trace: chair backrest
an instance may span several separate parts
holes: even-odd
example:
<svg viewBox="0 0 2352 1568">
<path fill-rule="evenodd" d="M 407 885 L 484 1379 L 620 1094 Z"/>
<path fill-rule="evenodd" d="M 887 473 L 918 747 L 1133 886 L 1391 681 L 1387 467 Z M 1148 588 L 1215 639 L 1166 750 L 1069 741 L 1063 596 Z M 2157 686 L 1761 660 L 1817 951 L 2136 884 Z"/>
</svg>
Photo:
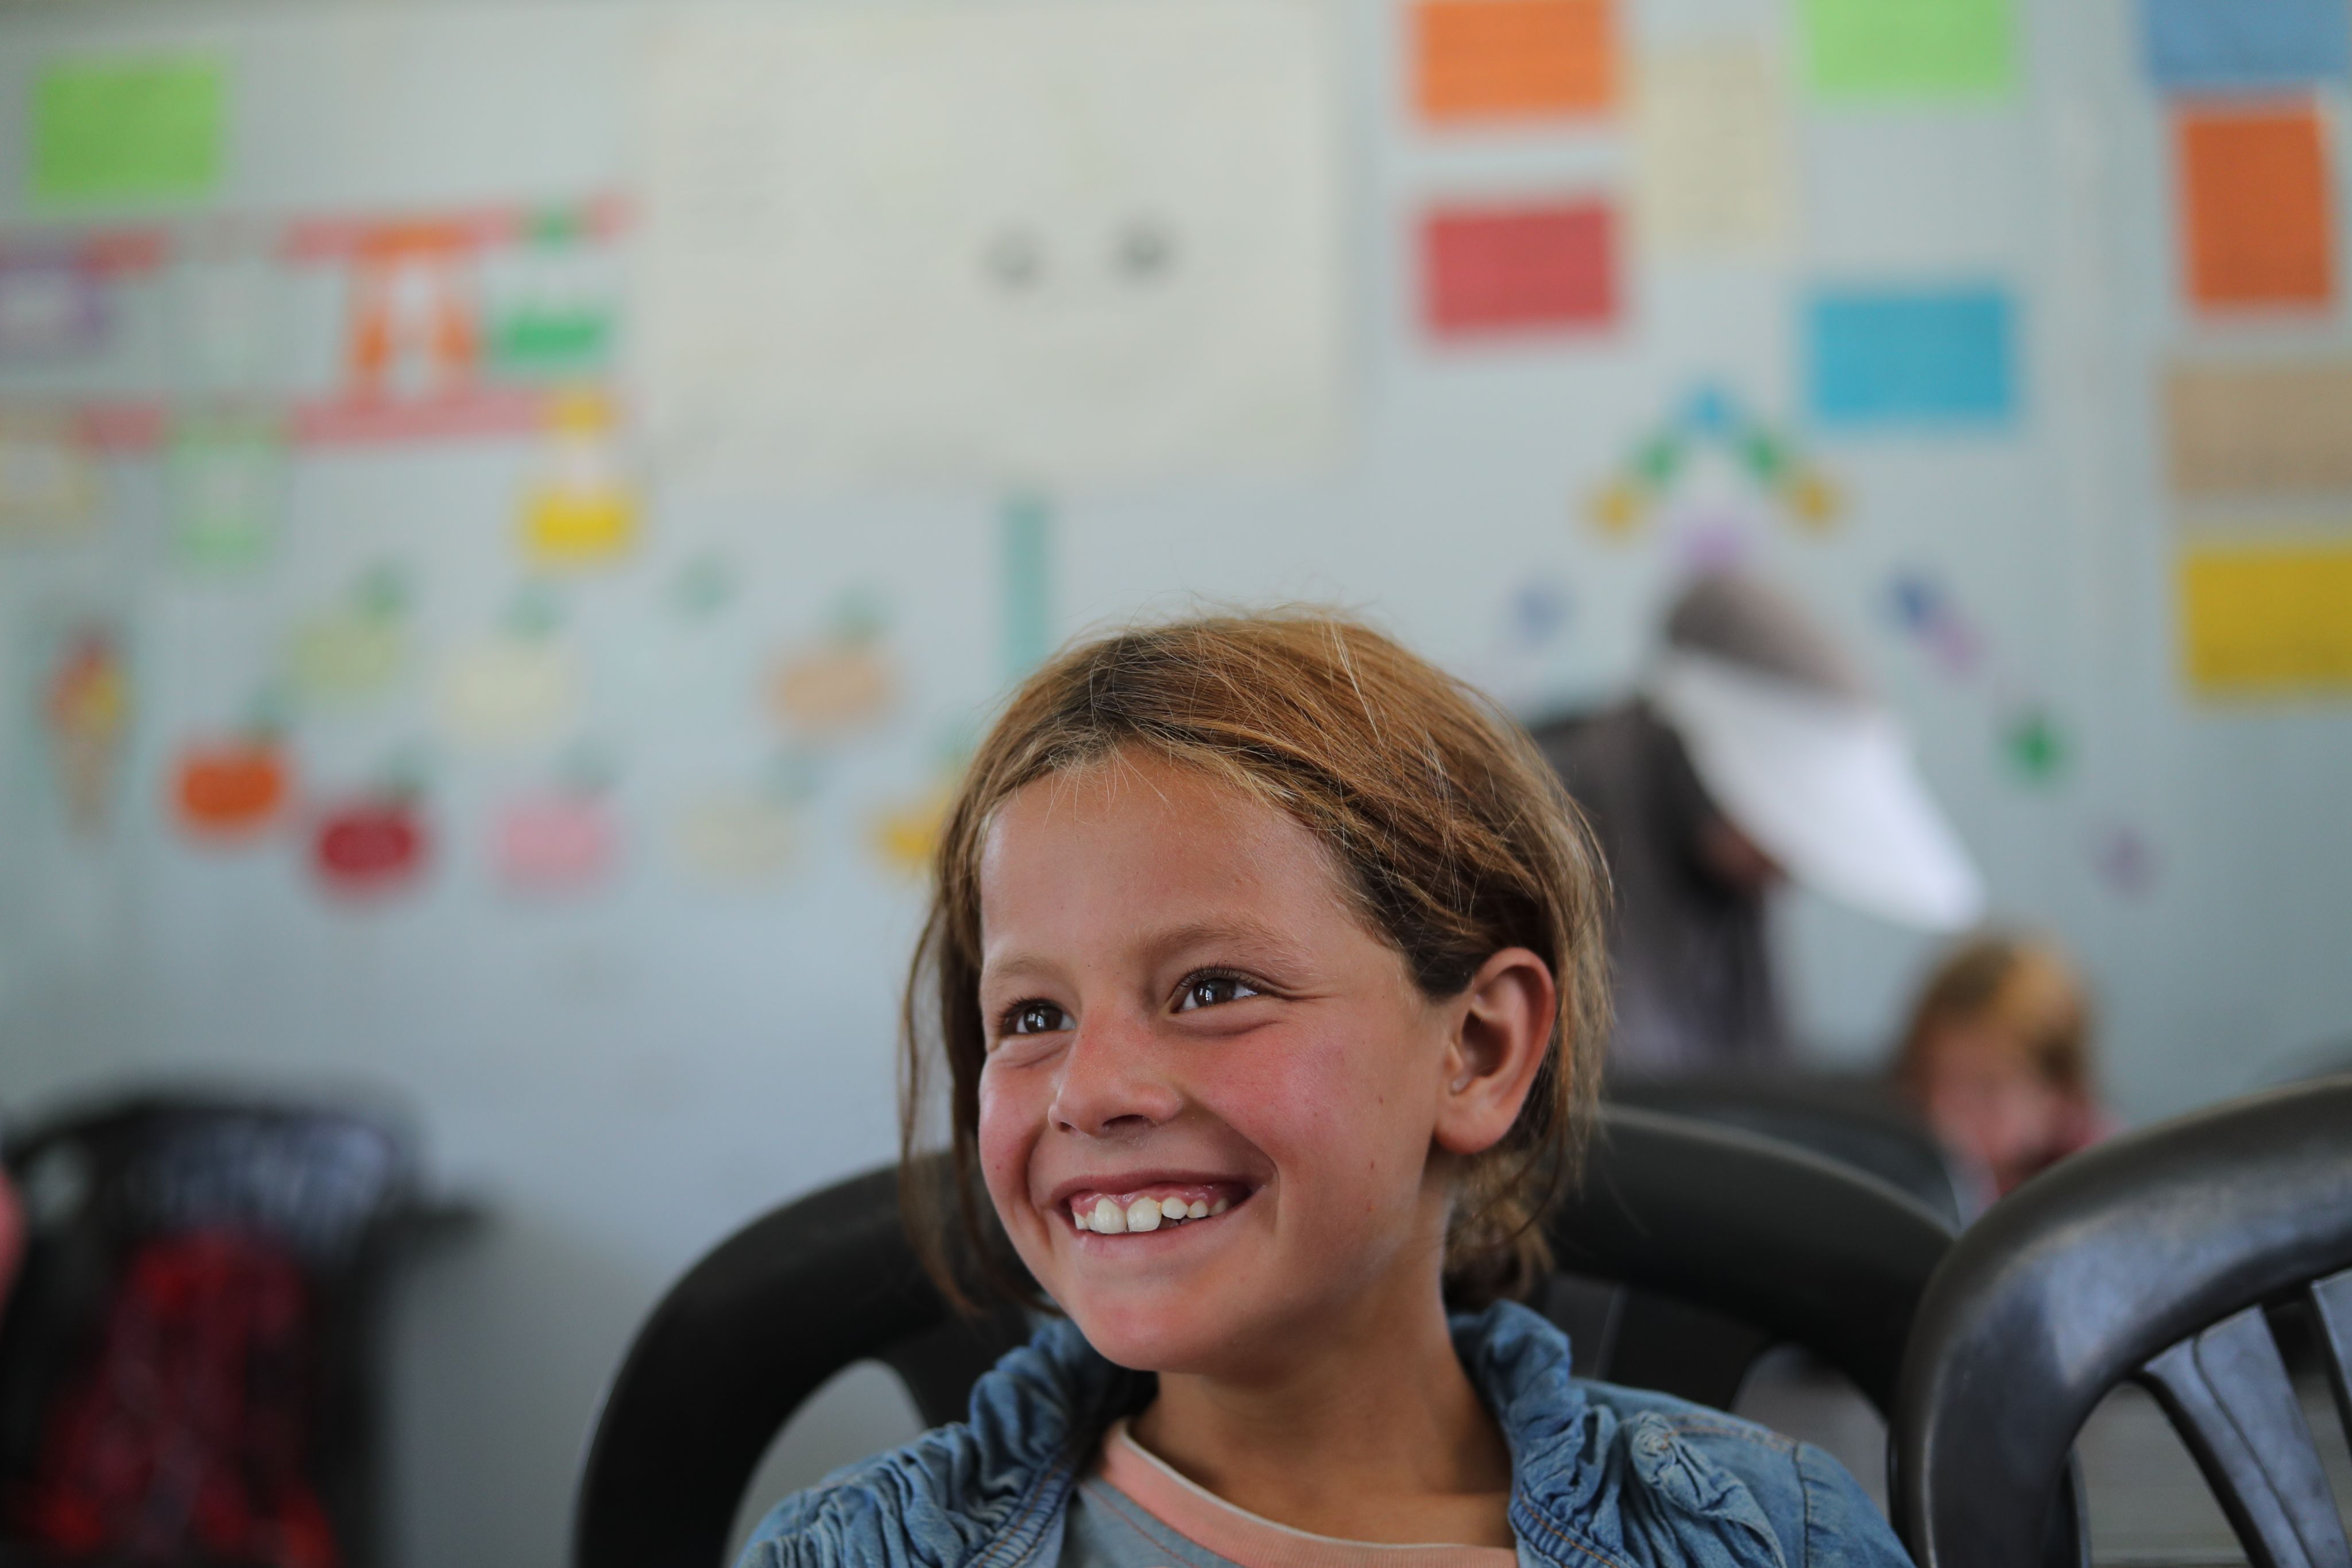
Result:
<svg viewBox="0 0 2352 1568">
<path fill-rule="evenodd" d="M 2264 1311 L 2301 1306 L 2332 1375 L 2340 1416 L 2352 1427 L 2346 1366 L 2352 1358 L 2352 1076 L 2283 1089 L 2164 1124 L 2076 1155 L 2015 1191 L 1964 1234 L 1932 1279 L 1905 1360 L 1894 1436 L 1895 1517 L 1921 1568 L 2012 1568 L 2081 1551 L 2052 1524 L 2072 1443 L 2095 1405 L 2120 1381 L 2135 1379 L 2154 1393 L 2211 1487 L 2255 1568 L 2352 1568 L 2352 1559 L 2310 1431 Z"/>
<path fill-rule="evenodd" d="M 152 1093 L 68 1113 L 27 1130 L 10 1143 L 6 1166 L 26 1197 L 30 1243 L 0 1327 L 0 1486 L 21 1498 L 29 1475 L 52 1458 L 60 1399 L 89 1396 L 85 1388 L 131 1270 L 181 1239 L 227 1239 L 219 1246 L 172 1254 L 211 1282 L 216 1311 L 262 1307 L 242 1296 L 275 1280 L 298 1301 L 302 1326 L 269 1352 L 299 1354 L 308 1372 L 299 1461 L 346 1563 L 365 1564 L 377 1557 L 372 1396 L 374 1359 L 368 1337 L 384 1246 L 414 1198 L 414 1150 L 390 1120 L 341 1109 L 206 1095 Z"/>
<path fill-rule="evenodd" d="M 1605 1092 L 1617 1103 L 1680 1114 L 1780 1138 L 1872 1174 L 1912 1196 L 1958 1227 L 1962 1216 L 1961 1197 L 1948 1158 L 1926 1124 L 1877 1077 L 1814 1071 L 1734 1070 L 1680 1075 L 1671 1078 L 1612 1080 Z"/>
<path fill-rule="evenodd" d="M 919 1272 L 898 1219 L 895 1169 L 869 1173 L 769 1212 L 719 1246 L 676 1283 L 642 1327 L 609 1391 L 589 1445 L 574 1511 L 574 1568 L 719 1568 L 741 1495 L 767 1446 L 798 1406 L 835 1373 L 860 1360 L 880 1359 L 899 1372 L 927 1423 L 961 1418 L 972 1381 L 1027 1331 L 1017 1312 L 975 1322 L 955 1319 Z M 1775 1339 L 1799 1342 L 1843 1371 L 1884 1408 L 1891 1397 L 1905 1332 L 1919 1291 L 1949 1242 L 1949 1231 L 1925 1207 L 1872 1178 L 1772 1140 L 1650 1113 L 1608 1108 L 1577 1196 L 1561 1211 L 1552 1235 L 1563 1267 L 1633 1285 L 1738 1318 L 1761 1331 L 1745 1354 Z"/>
</svg>

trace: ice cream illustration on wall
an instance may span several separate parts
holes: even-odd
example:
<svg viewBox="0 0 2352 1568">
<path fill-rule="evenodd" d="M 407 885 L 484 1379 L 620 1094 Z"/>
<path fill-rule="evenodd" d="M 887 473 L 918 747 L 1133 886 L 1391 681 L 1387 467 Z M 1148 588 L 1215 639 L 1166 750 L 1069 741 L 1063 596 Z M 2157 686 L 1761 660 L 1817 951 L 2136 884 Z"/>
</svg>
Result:
<svg viewBox="0 0 2352 1568">
<path fill-rule="evenodd" d="M 47 681 L 44 708 L 58 788 L 69 826 L 79 835 L 95 838 L 107 825 L 113 789 L 131 721 L 131 679 L 113 631 L 100 622 L 79 625 L 66 636 Z"/>
</svg>

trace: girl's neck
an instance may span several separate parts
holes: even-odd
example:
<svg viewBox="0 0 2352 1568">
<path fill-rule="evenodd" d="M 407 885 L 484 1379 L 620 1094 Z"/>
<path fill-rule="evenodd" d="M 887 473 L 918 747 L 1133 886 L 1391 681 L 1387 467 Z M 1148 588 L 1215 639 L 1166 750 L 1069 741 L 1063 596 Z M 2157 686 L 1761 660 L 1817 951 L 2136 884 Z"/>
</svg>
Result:
<svg viewBox="0 0 2352 1568">
<path fill-rule="evenodd" d="M 1130 1426 L 1137 1441 L 1192 1479 L 1235 1506 L 1292 1528 L 1348 1540 L 1390 1543 L 1424 1542 L 1509 1547 L 1514 1540 L 1507 1519 L 1511 1474 L 1508 1448 L 1454 1354 L 1442 1304 L 1432 1288 L 1415 1309 L 1349 1314 L 1352 1321 L 1319 1326 L 1312 1343 L 1289 1348 L 1273 1373 L 1242 1379 L 1199 1374 L 1161 1374 L 1159 1396 Z"/>
</svg>

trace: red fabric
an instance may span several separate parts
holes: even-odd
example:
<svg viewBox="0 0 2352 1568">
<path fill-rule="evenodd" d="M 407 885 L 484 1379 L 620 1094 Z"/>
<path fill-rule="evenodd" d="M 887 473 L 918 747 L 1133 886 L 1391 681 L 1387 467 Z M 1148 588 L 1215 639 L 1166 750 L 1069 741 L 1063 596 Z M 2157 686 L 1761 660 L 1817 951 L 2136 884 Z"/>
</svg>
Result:
<svg viewBox="0 0 2352 1568">
<path fill-rule="evenodd" d="M 213 1560 L 284 1568 L 335 1568 L 339 1557 L 330 1523 L 304 1473 L 312 1344 L 312 1304 L 299 1266 L 264 1240 L 231 1232 L 207 1231 L 158 1239 L 136 1252 L 124 1274 L 92 1365 L 51 1409 L 37 1479 L 17 1501 L 18 1524 L 36 1540 L 71 1554 L 116 1556 L 136 1562 Z"/>
</svg>

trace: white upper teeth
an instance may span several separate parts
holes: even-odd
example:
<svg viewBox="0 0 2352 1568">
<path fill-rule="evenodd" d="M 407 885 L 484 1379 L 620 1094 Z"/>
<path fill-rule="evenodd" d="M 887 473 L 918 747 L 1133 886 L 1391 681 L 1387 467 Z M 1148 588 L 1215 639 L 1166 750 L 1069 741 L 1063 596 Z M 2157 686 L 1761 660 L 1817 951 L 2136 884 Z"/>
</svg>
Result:
<svg viewBox="0 0 2352 1568">
<path fill-rule="evenodd" d="M 1224 1214 L 1232 1206 L 1231 1199 L 1221 1197 L 1213 1202 L 1170 1197 L 1157 1199 L 1140 1196 L 1124 1206 L 1108 1197 L 1097 1197 L 1089 1207 L 1072 1209 L 1072 1220 L 1076 1229 L 1108 1235 L 1153 1231 L 1165 1223 L 1171 1224 Z"/>
</svg>

